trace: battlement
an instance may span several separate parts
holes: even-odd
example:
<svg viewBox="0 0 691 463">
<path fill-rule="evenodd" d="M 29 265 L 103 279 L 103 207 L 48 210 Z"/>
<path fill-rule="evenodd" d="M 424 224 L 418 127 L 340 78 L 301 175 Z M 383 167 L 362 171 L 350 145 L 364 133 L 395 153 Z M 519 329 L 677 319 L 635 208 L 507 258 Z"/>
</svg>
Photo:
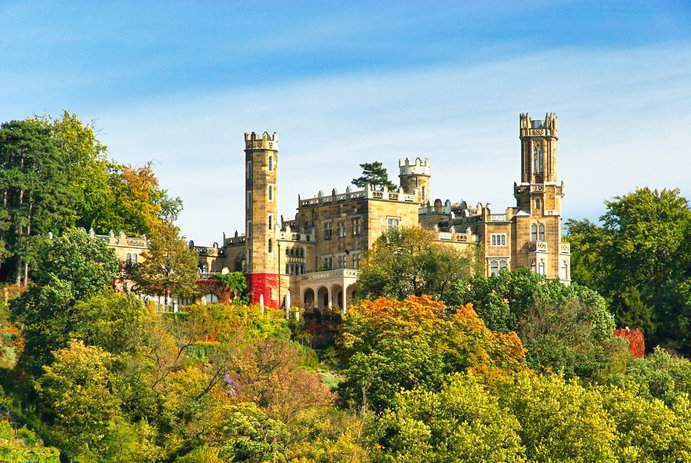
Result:
<svg viewBox="0 0 691 463">
<path fill-rule="evenodd" d="M 558 119 L 556 113 L 546 113 L 544 120 L 536 119 L 535 120 L 530 117 L 528 113 L 521 113 L 519 119 L 519 131 L 520 137 L 546 137 L 544 136 L 558 138 Z"/>
<path fill-rule="evenodd" d="M 430 172 L 431 164 L 429 158 L 422 159 L 418 157 L 411 163 L 408 158 L 402 159 L 399 160 L 399 167 L 400 175 L 421 175 L 430 176 Z"/>
<path fill-rule="evenodd" d="M 248 133 L 244 133 L 245 147 L 246 150 L 258 149 L 271 150 L 278 150 L 278 134 L 274 131 L 271 135 L 265 130 L 262 135 L 254 132 Z"/>
</svg>

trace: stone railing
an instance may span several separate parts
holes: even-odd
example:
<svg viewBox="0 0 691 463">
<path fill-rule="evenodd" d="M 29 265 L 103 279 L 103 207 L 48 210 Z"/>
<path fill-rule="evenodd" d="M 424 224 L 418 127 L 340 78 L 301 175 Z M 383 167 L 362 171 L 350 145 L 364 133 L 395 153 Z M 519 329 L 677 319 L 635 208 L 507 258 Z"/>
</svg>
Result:
<svg viewBox="0 0 691 463">
<path fill-rule="evenodd" d="M 507 214 L 489 214 L 488 221 L 489 222 L 507 222 L 509 221 L 506 215 Z"/>
<path fill-rule="evenodd" d="M 570 254 L 570 243 L 566 242 L 564 242 L 559 244 L 559 250 L 560 254 Z"/>
<path fill-rule="evenodd" d="M 532 241 L 528 243 L 528 250 L 531 252 L 540 252 L 544 253 L 548 251 L 547 241 Z"/>
<path fill-rule="evenodd" d="M 304 233 L 281 231 L 278 236 L 279 240 L 292 241 L 311 242 L 314 241 L 314 236 L 308 233 Z"/>
<path fill-rule="evenodd" d="M 314 272 L 307 273 L 300 276 L 300 281 L 330 280 L 329 279 L 357 278 L 359 273 L 360 272 L 356 269 L 341 268 L 343 269 L 336 269 L 324 271 Z"/>
<path fill-rule="evenodd" d="M 331 203 L 356 199 L 372 199 L 416 203 L 415 195 L 394 191 L 389 191 L 385 189 L 381 191 L 377 190 L 373 190 L 368 188 L 368 189 L 356 191 L 349 191 L 340 194 L 322 195 L 307 199 L 302 199 L 298 202 L 300 207 L 305 207 Z"/>
</svg>

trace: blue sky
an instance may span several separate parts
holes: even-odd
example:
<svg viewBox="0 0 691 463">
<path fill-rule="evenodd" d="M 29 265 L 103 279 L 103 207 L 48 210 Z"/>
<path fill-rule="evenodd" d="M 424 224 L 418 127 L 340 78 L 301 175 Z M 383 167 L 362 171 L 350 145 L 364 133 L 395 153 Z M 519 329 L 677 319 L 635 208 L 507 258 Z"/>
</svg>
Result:
<svg viewBox="0 0 691 463">
<path fill-rule="evenodd" d="M 486 1 L 482 2 L 154 2 L 0 2 L 0 120 L 22 118 L 35 114 L 58 114 L 64 107 L 95 124 L 112 157 L 136 165 L 152 159 L 163 185 L 186 202 L 180 223 L 184 233 L 199 243 L 209 243 L 242 226 L 242 131 L 272 129 L 281 136 L 280 207 L 285 216 L 293 215 L 298 192 L 307 197 L 334 187 L 342 191 L 358 172 L 357 163 L 381 159 L 395 176 L 398 157 L 425 155 L 432 160 L 432 195 L 445 199 L 490 202 L 494 211 L 513 204 L 512 183 L 518 176 L 517 113 L 526 111 L 537 117 L 554 110 L 560 117 L 559 173 L 566 183 L 565 217 L 598 217 L 604 200 L 638 186 L 679 187 L 687 197 L 691 195 L 691 2 Z"/>
</svg>

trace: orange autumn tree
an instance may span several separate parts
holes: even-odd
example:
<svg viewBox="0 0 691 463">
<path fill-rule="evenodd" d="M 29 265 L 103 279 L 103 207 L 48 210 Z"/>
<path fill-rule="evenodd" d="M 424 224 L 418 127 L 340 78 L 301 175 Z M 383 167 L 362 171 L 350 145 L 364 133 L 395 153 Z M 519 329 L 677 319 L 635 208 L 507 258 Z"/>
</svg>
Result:
<svg viewBox="0 0 691 463">
<path fill-rule="evenodd" d="M 448 374 L 469 371 L 488 382 L 526 369 L 525 352 L 520 340 L 514 332 L 502 333 L 489 330 L 474 311 L 471 304 L 459 307 L 454 313 L 449 313 L 443 304 L 426 296 L 412 296 L 402 301 L 383 298 L 358 303 L 352 307 L 348 317 L 341 326 L 337 343 L 345 368 L 346 379 L 339 387 L 340 398 L 345 402 L 360 405 L 366 404 L 379 411 L 390 406 L 397 392 L 421 387 L 431 390 L 439 390 Z"/>
</svg>

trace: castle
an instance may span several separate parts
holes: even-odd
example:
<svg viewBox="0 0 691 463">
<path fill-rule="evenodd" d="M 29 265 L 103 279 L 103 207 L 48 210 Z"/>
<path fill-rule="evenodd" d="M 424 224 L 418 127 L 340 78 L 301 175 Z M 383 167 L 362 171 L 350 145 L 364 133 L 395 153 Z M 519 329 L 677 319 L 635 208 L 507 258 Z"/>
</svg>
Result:
<svg viewBox="0 0 691 463">
<path fill-rule="evenodd" d="M 293 219 L 284 221 L 277 208 L 278 196 L 279 142 L 277 133 L 245 133 L 245 233 L 223 238 L 221 245 L 195 246 L 199 256 L 200 272 L 204 275 L 215 272 L 242 271 L 248 275 L 251 301 L 272 307 L 289 306 L 324 309 L 331 308 L 345 313 L 352 298 L 360 261 L 377 238 L 388 228 L 402 226 L 419 226 L 432 231 L 438 243 L 481 256 L 487 276 L 503 270 L 526 267 L 549 278 L 568 283 L 570 279 L 570 251 L 568 243 L 562 242 L 561 203 L 565 187 L 557 179 L 557 115 L 548 112 L 543 120 L 535 120 L 525 113 L 519 117 L 520 159 L 520 183 L 513 183 L 516 206 L 507 208 L 503 213 L 492 213 L 487 206 L 430 199 L 431 164 L 428 159 L 399 160 L 400 187 L 395 190 L 367 188 L 357 191 L 347 188 L 342 194 L 333 189 L 329 194 L 320 193 L 310 198 L 298 198 L 297 213 Z M 112 234 L 107 240 L 125 266 L 136 262 L 147 243 Z"/>
</svg>

